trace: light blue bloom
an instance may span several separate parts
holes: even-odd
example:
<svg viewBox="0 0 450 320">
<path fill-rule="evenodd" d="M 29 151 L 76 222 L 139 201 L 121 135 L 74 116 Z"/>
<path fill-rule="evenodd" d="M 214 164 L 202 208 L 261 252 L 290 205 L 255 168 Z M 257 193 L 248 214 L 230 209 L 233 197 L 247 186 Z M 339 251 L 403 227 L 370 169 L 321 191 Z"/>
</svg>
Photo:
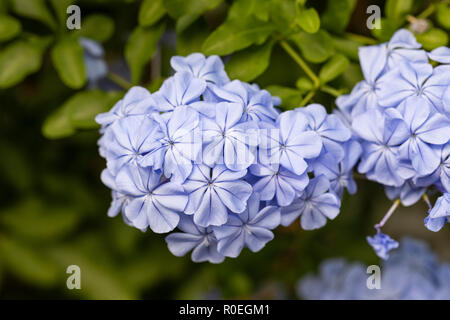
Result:
<svg viewBox="0 0 450 320">
<path fill-rule="evenodd" d="M 245 246 L 249 248 L 252 252 L 260 251 L 266 244 L 274 238 L 273 232 L 269 231 L 275 228 L 280 224 L 280 209 L 275 206 L 266 206 L 260 210 L 260 199 L 258 194 L 254 193 L 249 199 L 245 211 L 239 214 L 230 214 L 225 225 L 218 227 L 214 227 L 214 233 L 218 241 L 218 251 L 222 254 L 228 257 L 237 257 Z"/>
<path fill-rule="evenodd" d="M 450 64 L 450 48 L 446 47 L 439 47 L 428 53 L 428 55 L 430 59 L 443 64 Z"/>
<path fill-rule="evenodd" d="M 450 192 L 450 142 L 440 147 L 440 163 L 435 171 L 429 175 L 425 176 L 419 177 L 415 180 L 416 185 L 419 186 L 427 187 L 439 182 L 443 185 L 447 192 Z"/>
<path fill-rule="evenodd" d="M 84 50 L 84 61 L 86 69 L 88 79 L 90 87 L 95 87 L 96 83 L 107 75 L 108 71 L 108 67 L 104 59 L 104 52 L 103 48 L 101 44 L 93 40 L 84 37 L 80 37 L 79 41 Z"/>
<path fill-rule="evenodd" d="M 344 156 L 343 160 L 341 162 L 337 162 L 335 157 L 331 153 L 327 153 L 324 155 L 319 157 L 318 160 L 314 161 L 312 165 L 314 173 L 317 176 L 324 174 L 330 182 L 330 191 L 336 194 L 340 199 L 343 196 L 344 188 L 346 188 L 350 194 L 355 194 L 357 190 L 357 185 L 353 178 L 353 170 L 362 153 L 362 149 L 360 143 L 355 140 L 351 140 L 343 144 Z"/>
<path fill-rule="evenodd" d="M 340 211 L 340 201 L 335 194 L 328 192 L 330 188 L 330 183 L 324 175 L 320 175 L 320 176 L 313 178 L 309 183 L 304 193 L 289 206 L 281 209 L 281 224 L 285 226 L 289 225 L 299 216 L 301 216 L 300 223 L 303 229 L 310 230 L 321 228 L 326 224 L 327 218 L 332 220 L 337 217 Z"/>
<path fill-rule="evenodd" d="M 369 237 L 366 238 L 368 242 L 372 247 L 377 255 L 378 256 L 386 261 L 389 257 L 389 252 L 393 249 L 398 248 L 399 244 L 399 243 L 391 238 L 387 235 L 382 233 L 378 230 L 376 235 L 372 237 L 367 236 Z"/>
<path fill-rule="evenodd" d="M 413 205 L 419 201 L 424 194 L 427 188 L 418 186 L 411 180 L 407 180 L 402 186 L 398 187 L 394 187 L 386 186 L 385 188 L 385 192 L 387 196 L 390 200 L 400 199 L 403 206 L 409 206 Z"/>
<path fill-rule="evenodd" d="M 389 109 L 384 112 L 376 109 L 372 109 L 354 119 L 353 124 L 353 128 L 356 134 L 362 139 L 361 142 L 363 149 L 362 159 L 358 167 L 358 171 L 365 174 L 371 180 L 390 186 L 401 186 L 404 182 L 399 162 L 399 154 L 398 149 L 400 145 L 408 139 L 410 133 L 406 124 L 401 118 L 401 116 L 395 109 Z"/>
<path fill-rule="evenodd" d="M 446 144 L 450 138 L 450 120 L 438 113 L 433 113 L 430 107 L 426 104 L 420 103 L 421 99 L 417 97 L 413 97 L 404 101 L 399 107 L 399 111 L 402 113 L 402 117 L 408 128 L 409 136 L 407 140 L 403 142 L 399 150 L 401 158 L 410 160 L 413 167 L 419 175 L 426 175 L 432 173 L 439 166 L 440 160 L 440 145 Z"/>
<path fill-rule="evenodd" d="M 205 58 L 204 54 L 198 53 L 193 53 L 186 57 L 182 57 L 178 56 L 172 57 L 170 63 L 173 69 L 178 72 L 187 72 L 199 79 L 205 82 L 221 86 L 229 82 L 229 79 L 224 69 L 223 63 L 219 57 L 215 55 Z"/>
<path fill-rule="evenodd" d="M 141 115 L 123 118 L 115 122 L 110 128 L 115 140 L 108 144 L 108 149 L 109 153 L 107 157 L 107 165 L 115 175 L 124 165 L 128 164 L 137 165 L 147 153 L 151 152 L 161 147 L 161 143 L 160 141 L 164 136 L 158 123 L 146 115 Z"/>
<path fill-rule="evenodd" d="M 219 98 L 221 101 L 225 101 L 240 104 L 243 110 L 242 121 L 254 120 L 255 121 L 267 121 L 274 122 L 278 116 L 278 113 L 274 107 L 272 97 L 268 91 L 256 89 L 249 84 L 236 80 L 235 80 L 226 84 L 222 87 L 213 86 L 212 90 L 215 96 Z"/>
<path fill-rule="evenodd" d="M 189 195 L 189 200 L 184 212 L 189 215 L 194 215 L 194 222 L 201 227 L 216 226 L 220 226 L 227 222 L 228 216 L 228 210 L 239 214 L 245 210 L 247 201 L 252 192 L 252 186 L 242 179 L 246 174 L 248 170 L 236 171 L 231 171 L 222 165 L 218 165 L 211 169 L 205 165 L 196 165 L 191 174 L 183 185 L 186 191 Z"/>
<path fill-rule="evenodd" d="M 212 168 L 216 164 L 224 164 L 228 169 L 236 171 L 247 169 L 251 164 L 255 163 L 256 147 L 258 144 L 258 126 L 254 121 L 241 122 L 243 112 L 242 105 L 235 103 L 221 102 L 216 105 L 215 118 L 213 119 L 205 117 L 201 118 L 201 124 L 203 132 L 203 140 L 204 144 L 203 153 L 203 162 Z"/>
<path fill-rule="evenodd" d="M 192 217 L 182 214 L 177 228 L 183 232 L 174 232 L 168 235 L 165 240 L 171 253 L 179 257 L 183 256 L 192 250 L 191 259 L 195 262 L 203 262 L 207 261 L 213 263 L 222 263 L 225 257 L 217 251 L 217 241 L 214 235 L 211 227 L 207 228 L 200 227 L 193 222 Z"/>
<path fill-rule="evenodd" d="M 309 274 L 300 279 L 297 285 L 297 292 L 300 298 L 325 300 L 329 299 L 362 300 L 370 299 L 381 300 L 421 300 L 450 299 L 450 265 L 443 263 L 439 263 L 435 254 L 422 242 L 407 238 L 403 238 L 399 249 L 393 252 L 389 260 L 382 262 L 381 288 L 374 290 L 368 289 L 366 284 L 368 276 L 366 272 L 366 266 L 359 262 L 350 263 L 342 259 L 329 259 L 320 264 L 320 274 L 316 276 Z"/>
<path fill-rule="evenodd" d="M 152 96 L 148 90 L 144 88 L 140 87 L 132 87 L 126 94 L 123 99 L 116 103 L 114 107 L 108 112 L 97 115 L 95 119 L 97 123 L 102 126 L 103 130 L 112 124 L 119 119 L 124 118 L 128 116 L 139 115 L 147 115 L 157 110 L 155 109 L 156 104 Z"/>
<path fill-rule="evenodd" d="M 309 129 L 317 133 L 321 137 L 323 145 L 322 153 L 329 153 L 335 157 L 335 161 L 341 161 L 344 157 L 344 150 L 341 143 L 348 141 L 351 137 L 351 132 L 345 125 L 338 116 L 332 114 L 328 115 L 325 108 L 321 105 L 317 104 L 312 104 L 305 107 L 296 109 L 296 111 L 303 113 L 308 117 Z"/>
<path fill-rule="evenodd" d="M 258 164 L 250 167 L 251 174 L 259 178 L 253 186 L 254 191 L 259 193 L 262 201 L 269 201 L 275 198 L 279 206 L 286 206 L 291 204 L 294 200 L 297 197 L 302 193 L 308 184 L 309 180 L 307 173 L 305 173 L 298 175 L 278 165 L 262 165 Z"/>
<path fill-rule="evenodd" d="M 417 41 L 413 33 L 406 29 L 401 29 L 394 33 L 394 34 L 387 45 L 387 68 L 394 68 L 398 66 L 401 62 L 407 61 L 413 63 L 424 63 L 428 61 L 427 53 L 423 50 L 419 50 L 422 46 Z"/>
<path fill-rule="evenodd" d="M 317 157 L 320 153 L 322 149 L 322 138 L 315 132 L 310 130 L 308 118 L 303 112 L 287 111 L 281 114 L 277 120 L 277 126 L 273 127 L 268 124 L 265 126 L 266 130 L 263 129 L 260 139 L 260 162 L 267 165 L 280 165 L 284 168 L 298 175 L 302 174 L 307 170 L 308 165 L 304 158 L 309 159 Z"/>
<path fill-rule="evenodd" d="M 177 73 L 172 77 L 166 79 L 159 90 L 155 93 L 153 95 L 156 105 L 157 110 L 161 112 L 169 112 L 174 110 L 178 107 L 185 106 L 191 108 L 204 115 L 210 117 L 214 115 L 214 107 L 210 104 L 200 99 L 206 88 L 206 83 L 200 79 L 196 78 L 190 73 L 183 71 Z"/>
<path fill-rule="evenodd" d="M 176 182 L 183 183 L 192 171 L 193 162 L 198 162 L 201 155 L 202 142 L 201 131 L 198 127 L 199 125 L 199 114 L 195 111 L 187 107 L 178 107 L 170 115 L 170 117 L 164 117 L 157 114 L 152 115 L 154 120 L 158 122 L 164 135 L 160 142 L 160 147 L 153 150 L 140 159 L 140 165 L 147 167 L 151 167 L 155 170 L 163 169 L 164 175 Z"/>
<path fill-rule="evenodd" d="M 437 112 L 443 112 L 444 108 L 442 98 L 444 91 L 450 84 L 450 66 L 444 66 L 433 68 L 429 63 L 411 64 L 407 62 L 403 62 L 396 68 L 391 70 L 382 77 L 379 82 L 378 100 L 380 105 L 384 107 L 396 107 L 409 98 L 415 98 L 414 102 L 420 105 L 424 104 L 428 104 L 434 108 Z"/>
<path fill-rule="evenodd" d="M 437 200 L 433 208 L 429 211 L 429 215 L 425 218 L 425 226 L 431 231 L 437 232 L 449 221 L 450 217 L 450 193 L 446 193 L 437 199 Z"/>
<path fill-rule="evenodd" d="M 118 191 L 115 180 L 115 176 L 108 169 L 104 169 L 101 174 L 101 181 L 113 191 L 111 193 L 112 197 L 112 201 L 109 209 L 107 215 L 110 217 L 116 217 L 119 213 L 123 212 L 123 208 L 128 204 L 132 197 Z M 125 215 L 123 215 L 125 221 L 129 221 L 128 220 Z"/>
<path fill-rule="evenodd" d="M 171 231 L 178 225 L 179 219 L 179 215 L 184 209 L 188 201 L 188 197 L 181 185 L 171 182 L 162 182 L 161 175 L 155 172 L 150 169 L 130 166 L 125 166 L 120 170 L 115 179 L 117 189 L 122 193 L 130 196 L 130 202 L 125 206 L 124 211 L 125 215 L 133 224 L 136 228 L 145 229 L 149 226 L 154 233 L 165 233 Z"/>
</svg>

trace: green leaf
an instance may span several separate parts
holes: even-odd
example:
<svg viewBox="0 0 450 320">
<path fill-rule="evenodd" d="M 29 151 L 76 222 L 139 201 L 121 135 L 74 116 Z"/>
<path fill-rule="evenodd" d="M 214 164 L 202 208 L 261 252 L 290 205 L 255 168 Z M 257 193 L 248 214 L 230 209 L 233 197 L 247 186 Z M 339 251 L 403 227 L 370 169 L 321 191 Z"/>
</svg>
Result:
<svg viewBox="0 0 450 320">
<path fill-rule="evenodd" d="M 405 17 L 412 9 L 414 4 L 414 0 L 387 0 L 385 7 L 386 16 L 396 28 L 402 25 Z"/>
<path fill-rule="evenodd" d="M 103 43 L 110 39 L 113 36 L 115 28 L 114 21 L 113 19 L 105 15 L 98 14 L 94 14 L 85 18 L 82 22 L 82 27 L 78 32 L 81 36 Z"/>
<path fill-rule="evenodd" d="M 58 139 L 68 137 L 76 133 L 76 130 L 72 124 L 68 112 L 68 108 L 61 107 L 47 117 L 44 122 L 42 128 L 42 133 L 46 138 L 51 139 Z"/>
<path fill-rule="evenodd" d="M 421 43 L 424 49 L 429 51 L 441 46 L 447 46 L 449 40 L 448 35 L 448 33 L 440 29 L 436 28 L 432 28 L 424 33 L 416 35 L 416 38 L 419 43 Z"/>
<path fill-rule="evenodd" d="M 171 17 L 177 19 L 185 15 L 191 14 L 195 14 L 200 15 L 207 11 L 212 9 L 218 6 L 223 0 L 163 0 L 164 6 Z"/>
<path fill-rule="evenodd" d="M 19 40 L 9 45 L 0 52 L 0 88 L 7 88 L 17 84 L 23 80 L 29 75 L 39 70 L 42 63 L 42 48 L 29 42 Z"/>
<path fill-rule="evenodd" d="M 157 22 L 165 15 L 166 11 L 163 4 L 163 0 L 144 0 L 140 8 L 139 13 L 138 19 L 141 26 L 146 27 L 153 25 Z"/>
<path fill-rule="evenodd" d="M 286 109 L 293 109 L 299 106 L 300 106 L 302 99 L 302 95 L 300 91 L 292 88 L 275 85 L 271 85 L 266 88 L 273 96 L 278 96 L 282 101 L 281 105 Z"/>
<path fill-rule="evenodd" d="M 333 42 L 331 36 L 327 32 L 323 30 L 319 30 L 316 34 L 310 34 L 305 32 L 301 32 L 292 36 L 291 38 L 300 49 L 305 59 L 313 63 L 321 63 L 325 61 L 332 55 L 334 51 Z"/>
<path fill-rule="evenodd" d="M 321 18 L 323 28 L 324 28 L 331 32 L 339 34 L 344 32 L 347 27 L 356 4 L 356 0 L 338 0 L 340 1 L 332 0 L 328 0 L 326 9 Z"/>
<path fill-rule="evenodd" d="M 347 39 L 333 37 L 333 43 L 335 50 L 343 54 L 349 58 L 356 61 L 360 61 L 359 60 L 358 50 L 361 45 L 358 42 Z"/>
<path fill-rule="evenodd" d="M 232 55 L 230 59 L 227 63 L 225 67 L 226 70 L 231 79 L 239 79 L 242 81 L 250 81 L 254 79 L 264 72 L 267 68 L 269 64 L 270 60 L 271 52 L 273 47 L 274 41 L 269 41 L 264 44 L 260 46 L 254 46 L 244 50 L 236 53 Z"/>
<path fill-rule="evenodd" d="M 63 83 L 74 89 L 78 89 L 84 86 L 87 80 L 83 54 L 83 49 L 77 37 L 68 36 L 60 39 L 54 46 L 51 53 L 53 63 Z"/>
<path fill-rule="evenodd" d="M 344 55 L 340 54 L 335 54 L 321 69 L 319 73 L 319 78 L 322 84 L 324 84 L 336 78 L 344 72 L 349 67 L 350 63 L 348 59 Z"/>
<path fill-rule="evenodd" d="M 51 114 L 45 121 L 42 130 L 44 136 L 50 139 L 57 139 L 67 137 L 76 133 L 76 129 L 90 129 L 97 128 L 98 126 L 95 121 L 95 116 L 100 113 L 108 111 L 121 97 L 122 94 L 116 92 L 108 93 L 98 90 L 94 90 L 90 91 L 83 91 L 77 93 L 70 98 L 58 109 Z"/>
<path fill-rule="evenodd" d="M 310 91 L 314 89 L 314 85 L 310 79 L 306 77 L 300 77 L 296 82 L 296 87 L 302 91 L 302 92 L 306 92 Z"/>
<path fill-rule="evenodd" d="M 379 41 L 384 42 L 386 42 L 390 40 L 390 39 L 397 29 L 393 23 L 385 18 L 381 18 L 380 21 L 381 28 L 379 29 L 372 29 L 372 33 L 374 37 L 376 37 Z"/>
<path fill-rule="evenodd" d="M 245 48 L 253 44 L 262 44 L 269 36 L 273 30 L 273 25 L 258 19 L 252 16 L 250 16 L 244 19 L 238 19 L 228 20 L 213 32 L 206 40 L 203 45 L 203 50 L 205 54 L 210 55 L 216 54 L 219 55 L 226 55 Z"/>
<path fill-rule="evenodd" d="M 157 44 L 165 28 L 166 27 L 162 24 L 148 28 L 138 27 L 134 30 L 127 43 L 125 49 L 125 57 L 132 73 L 132 81 L 134 84 L 138 84 L 142 76 L 143 68 L 151 59 L 155 53 L 157 48 Z"/>
<path fill-rule="evenodd" d="M 229 9 L 227 19 L 234 19 L 241 18 L 241 19 L 245 16 L 253 15 L 261 20 L 265 21 L 269 20 L 270 11 L 272 0 L 235 0 Z"/>
<path fill-rule="evenodd" d="M 11 273 L 22 280 L 41 287 L 50 287 L 56 284 L 60 277 L 65 275 L 64 270 L 61 270 L 44 255 L 35 249 L 15 240 L 9 238 L 4 235 L 0 235 L 0 259 L 4 267 Z"/>
<path fill-rule="evenodd" d="M 439 4 L 436 4 L 436 18 L 439 25 L 447 30 L 450 29 L 450 4 L 441 3 L 437 3 Z"/>
<path fill-rule="evenodd" d="M 0 220 L 1 224 L 15 234 L 23 238 L 28 238 L 41 241 L 51 239 L 60 238 L 65 236 L 77 226 L 81 217 L 79 212 L 70 206 L 55 206 L 54 204 L 44 203 L 38 198 L 29 197 L 18 203 L 18 204 L 3 211 Z"/>
<path fill-rule="evenodd" d="M 272 3 L 270 7 L 270 17 L 272 21 L 276 27 L 277 31 L 283 34 L 290 34 L 292 31 L 295 23 L 296 13 L 296 7 L 295 0 L 272 0 Z"/>
<path fill-rule="evenodd" d="M 28 18 L 37 20 L 47 25 L 52 29 L 56 29 L 56 23 L 50 11 L 46 5 L 45 0 L 10 0 L 12 7 L 13 12 L 21 16 Z"/>
<path fill-rule="evenodd" d="M 4 14 L 0 15 L 0 42 L 5 42 L 10 40 L 17 36 L 21 31 L 21 26 L 20 21 L 13 17 L 8 15 L 2 15 Z"/>
<path fill-rule="evenodd" d="M 320 26 L 320 20 L 319 16 L 317 12 L 314 8 L 310 8 L 305 10 L 301 10 L 297 17 L 296 18 L 297 24 L 305 31 L 312 34 L 317 32 L 319 30 Z"/>
<path fill-rule="evenodd" d="M 60 27 L 61 27 L 66 30 L 66 23 L 68 15 L 67 14 L 67 9 L 68 7 L 76 2 L 76 0 L 50 0 L 51 3 L 58 19 Z"/>
<path fill-rule="evenodd" d="M 112 92 L 106 93 L 102 91 L 92 90 L 94 91 L 87 91 L 75 94 L 67 103 L 67 107 L 69 110 L 69 115 L 72 125 L 78 129 L 93 129 L 98 127 L 98 125 L 95 121 L 95 117 L 100 113 L 110 110 L 114 105 L 123 95 L 121 92 Z"/>
</svg>

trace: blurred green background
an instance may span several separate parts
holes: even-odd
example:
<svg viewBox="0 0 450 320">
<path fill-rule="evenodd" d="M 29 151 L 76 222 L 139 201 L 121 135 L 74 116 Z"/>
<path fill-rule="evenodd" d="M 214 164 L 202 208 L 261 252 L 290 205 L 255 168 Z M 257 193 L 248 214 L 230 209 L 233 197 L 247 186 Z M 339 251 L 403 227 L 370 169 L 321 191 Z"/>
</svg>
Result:
<svg viewBox="0 0 450 320">
<path fill-rule="evenodd" d="M 373 264 L 378 261 L 365 239 L 390 206 L 381 186 L 358 178 L 358 194 L 351 197 L 345 195 L 341 214 L 319 231 L 303 231 L 296 222 L 290 228 L 279 227 L 275 232 L 275 239 L 256 255 L 246 249 L 237 259 L 227 259 L 220 265 L 192 263 L 189 256 L 178 258 L 170 255 L 162 235 L 139 231 L 124 224 L 121 218 L 109 219 L 106 214 L 111 199 L 109 189 L 102 185 L 99 176 L 106 164 L 97 151 L 98 128 L 93 119 L 96 114 L 107 110 L 121 97 L 130 85 L 142 85 L 153 91 L 158 89 L 163 79 L 171 74 L 169 63 L 170 56 L 201 52 L 223 56 L 230 77 L 257 83 L 283 99 L 283 109 L 293 108 L 307 102 L 318 102 L 333 110 L 335 96 L 347 92 L 362 78 L 357 55 L 358 46 L 384 42 L 399 28 L 408 27 L 416 31 L 417 38 L 428 50 L 448 43 L 450 12 L 449 1 L 403 0 L 385 1 L 343 0 L 314 1 L 290 0 L 114 0 L 0 0 L 0 298 L 37 299 L 229 298 L 236 299 L 247 298 L 270 299 L 295 298 L 295 283 L 303 274 L 316 270 L 319 263 L 326 258 L 341 256 Z M 444 260 L 450 260 L 448 228 L 434 235 L 422 226 L 427 207 L 421 202 L 413 207 L 399 209 L 384 229 L 395 239 L 408 235 L 427 240 Z M 88 80 L 80 37 L 92 39 L 103 45 L 109 74 L 98 81 Z M 371 32 L 366 25 L 368 5 L 377 4 L 382 12 L 382 29 Z M 81 30 L 68 31 L 66 7 L 76 3 L 81 9 Z M 81 290 L 68 290 L 66 268 L 75 264 L 81 267 Z M 288 53 L 290 47 L 321 80 L 317 87 Z M 246 29 L 259 31 L 238 37 Z"/>
</svg>

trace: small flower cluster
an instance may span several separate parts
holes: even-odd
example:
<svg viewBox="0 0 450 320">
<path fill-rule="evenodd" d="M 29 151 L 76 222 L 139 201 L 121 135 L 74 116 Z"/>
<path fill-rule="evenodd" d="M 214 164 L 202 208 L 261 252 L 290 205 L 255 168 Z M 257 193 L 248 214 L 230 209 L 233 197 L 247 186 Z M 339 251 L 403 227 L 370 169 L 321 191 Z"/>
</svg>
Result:
<svg viewBox="0 0 450 320">
<path fill-rule="evenodd" d="M 442 47 L 429 53 L 422 49 L 411 32 L 403 29 L 396 32 L 388 43 L 360 48 L 359 54 L 364 80 L 357 84 L 350 94 L 339 97 L 336 102 L 340 110 L 338 112 L 352 129 L 355 137 L 362 145 L 362 155 L 357 169 L 369 179 L 385 186 L 386 194 L 391 200 L 399 199 L 404 206 L 414 205 L 423 195 L 427 200 L 426 191 L 432 189 L 443 193 L 450 192 L 450 48 Z M 447 193 L 439 199 L 425 220 L 427 229 L 438 231 L 450 218 L 449 197 Z M 398 246 L 388 237 L 379 231 L 384 222 L 376 226 L 378 234 L 369 240 L 381 257 L 387 257 L 387 251 Z"/>
<path fill-rule="evenodd" d="M 299 297 L 310 300 L 430 300 L 450 300 L 450 263 L 439 263 L 436 256 L 425 243 L 412 239 L 406 238 L 401 241 L 401 248 L 392 254 L 390 260 L 382 262 L 380 285 L 380 289 L 368 289 L 367 284 L 369 275 L 364 265 L 358 262 L 350 263 L 343 259 L 329 259 L 320 264 L 319 276 L 307 275 L 298 281 L 297 292 Z"/>
<path fill-rule="evenodd" d="M 230 81 L 218 56 L 205 57 L 197 53 L 184 57 L 172 57 L 171 64 L 176 73 L 165 81 L 157 92 L 152 94 L 142 87 L 134 87 L 108 112 L 97 116 L 96 121 L 101 124 L 100 153 L 107 161 L 107 167 L 102 174 L 102 180 L 112 191 L 112 202 L 108 215 L 112 217 L 122 212 L 125 222 L 142 230 L 149 228 L 156 233 L 167 233 L 179 228 L 165 237 L 170 251 L 177 257 L 191 252 L 192 261 L 219 263 L 226 257 L 237 257 L 245 246 L 255 253 L 274 237 L 272 230 L 281 224 L 287 226 L 300 216 L 303 229 L 319 228 L 338 215 L 343 188 L 355 193 L 356 189 L 351 173 L 361 151 L 359 143 L 351 137 L 351 132 L 337 115 L 328 115 L 323 105 L 314 105 L 281 113 L 275 108 L 281 101 L 257 86 L 238 81 Z"/>
</svg>

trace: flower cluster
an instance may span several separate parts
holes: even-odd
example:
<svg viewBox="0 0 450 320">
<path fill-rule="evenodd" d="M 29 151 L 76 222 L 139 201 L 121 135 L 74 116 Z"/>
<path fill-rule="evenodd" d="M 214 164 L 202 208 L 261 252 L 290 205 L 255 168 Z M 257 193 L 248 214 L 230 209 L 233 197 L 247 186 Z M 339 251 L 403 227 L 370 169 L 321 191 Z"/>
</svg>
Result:
<svg viewBox="0 0 450 320">
<path fill-rule="evenodd" d="M 401 241 L 401 248 L 392 254 L 389 260 L 382 263 L 381 270 L 380 288 L 370 290 L 367 286 L 368 274 L 364 265 L 358 262 L 350 263 L 342 259 L 330 259 L 323 262 L 320 266 L 319 276 L 307 275 L 298 281 L 297 290 L 298 296 L 305 299 L 320 300 L 399 300 L 445 300 L 450 299 L 450 263 L 440 263 L 435 255 L 424 242 L 406 238 Z"/>
<path fill-rule="evenodd" d="M 245 246 L 254 252 L 261 250 L 274 236 L 272 230 L 281 224 L 287 226 L 300 216 L 303 229 L 316 229 L 337 216 L 344 187 L 351 192 L 357 191 L 351 173 L 362 149 L 338 115 L 329 115 L 322 105 L 313 105 L 281 113 L 275 108 L 281 101 L 257 86 L 236 80 L 230 81 L 218 56 L 205 57 L 198 53 L 183 57 L 173 57 L 171 61 L 175 74 L 166 80 L 157 92 L 151 93 L 140 87 L 133 87 L 109 112 L 98 115 L 95 120 L 101 125 L 100 154 L 107 160 L 107 167 L 102 174 L 102 180 L 112 191 L 112 202 L 108 215 L 113 217 L 121 212 L 126 223 L 142 230 L 149 228 L 156 233 L 171 233 L 165 238 L 169 249 L 175 256 L 183 256 L 192 250 L 191 259 L 196 262 L 207 261 L 219 264 L 226 257 L 237 257 Z"/>
<path fill-rule="evenodd" d="M 365 174 L 368 179 L 384 185 L 387 195 L 391 200 L 399 199 L 403 205 L 409 206 L 415 203 L 431 189 L 444 193 L 450 190 L 450 49 L 445 47 L 439 48 L 429 53 L 422 49 L 411 32 L 403 29 L 396 32 L 388 43 L 360 48 L 359 54 L 364 80 L 357 84 L 350 94 L 339 97 L 336 102 L 339 108 L 338 112 L 352 129 L 355 138 L 361 143 L 362 153 L 358 168 L 359 173 Z M 450 216 L 449 197 L 444 195 L 437 203 L 426 220 L 426 226 L 431 230 L 436 231 L 442 227 Z M 377 252 L 382 252 L 383 257 L 387 251 L 397 246 L 386 240 L 383 234 L 379 233 L 374 238 L 370 238 L 370 243 L 378 248 Z M 376 226 L 379 231 L 383 223 Z"/>
</svg>

